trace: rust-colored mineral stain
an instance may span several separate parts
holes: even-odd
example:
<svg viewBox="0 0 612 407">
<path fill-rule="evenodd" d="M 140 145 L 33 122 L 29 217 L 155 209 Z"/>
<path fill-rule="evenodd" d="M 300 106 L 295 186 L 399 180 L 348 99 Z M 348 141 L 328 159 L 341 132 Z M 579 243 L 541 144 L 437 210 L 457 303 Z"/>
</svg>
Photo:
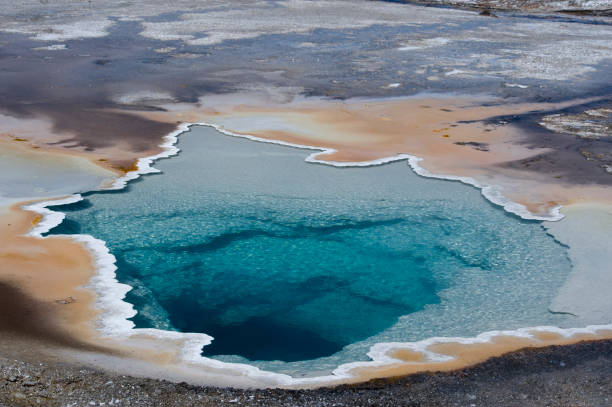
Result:
<svg viewBox="0 0 612 407">
<path fill-rule="evenodd" d="M 396 363 L 375 367 L 360 367 L 353 370 L 354 378 L 347 381 L 355 383 L 376 378 L 403 376 L 410 374 L 422 372 L 451 371 L 486 361 L 487 359 L 529 347 L 542 347 L 554 345 L 565 345 L 589 340 L 612 339 L 612 330 L 603 329 L 595 333 L 581 334 L 565 337 L 553 332 L 538 331 L 533 333 L 533 338 L 524 338 L 513 336 L 498 336 L 487 342 L 462 343 L 456 342 L 439 343 L 430 345 L 427 350 L 449 358 L 444 361 L 434 361 L 428 360 L 426 354 L 411 350 L 399 349 L 390 351 L 390 356 L 398 360 Z"/>
<path fill-rule="evenodd" d="M 36 215 L 35 215 L 31 222 L 32 225 L 37 225 L 42 219 L 42 215 L 38 214 Z"/>
<path fill-rule="evenodd" d="M 132 164 L 128 167 L 120 165 L 114 166 L 112 166 L 124 173 L 130 173 L 128 172 L 138 171 L 138 160 L 136 160 L 132 162 Z"/>
</svg>

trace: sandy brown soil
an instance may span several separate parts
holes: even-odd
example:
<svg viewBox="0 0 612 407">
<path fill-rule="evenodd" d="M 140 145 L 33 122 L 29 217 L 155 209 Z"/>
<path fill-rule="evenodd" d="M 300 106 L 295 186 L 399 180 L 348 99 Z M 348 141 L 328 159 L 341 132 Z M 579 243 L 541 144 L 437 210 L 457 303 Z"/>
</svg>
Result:
<svg viewBox="0 0 612 407">
<path fill-rule="evenodd" d="M 39 238 L 24 236 L 41 217 L 38 215 L 15 207 L 0 216 L 0 288 L 2 292 L 0 299 L 3 311 L 0 315 L 0 330 L 30 337 L 42 339 L 47 338 L 52 342 L 67 343 L 80 346 L 95 334 L 93 324 L 97 316 L 97 311 L 94 307 L 94 297 L 93 293 L 80 287 L 87 285 L 94 272 L 90 253 L 79 244 L 62 237 Z"/>
<path fill-rule="evenodd" d="M 88 158 L 105 168 L 121 172 L 132 170 L 138 158 L 158 154 L 161 150 L 158 146 L 165 135 L 175 130 L 176 124 L 156 122 L 143 119 L 121 112 L 117 113 L 103 112 L 93 109 L 84 116 L 64 114 L 60 115 L 63 119 L 61 126 L 42 116 L 20 119 L 0 113 L 0 141 L 17 141 L 30 148 L 61 152 L 65 154 L 77 154 Z M 75 132 L 75 126 L 83 126 Z"/>
</svg>

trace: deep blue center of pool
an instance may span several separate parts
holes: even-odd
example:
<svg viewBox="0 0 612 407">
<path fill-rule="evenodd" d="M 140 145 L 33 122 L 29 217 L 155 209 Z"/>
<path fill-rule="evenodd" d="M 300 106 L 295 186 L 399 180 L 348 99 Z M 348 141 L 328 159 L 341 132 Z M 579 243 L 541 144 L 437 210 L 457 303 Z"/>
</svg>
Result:
<svg viewBox="0 0 612 407">
<path fill-rule="evenodd" d="M 202 351 L 204 355 L 238 355 L 251 360 L 299 361 L 333 355 L 347 346 L 376 335 L 397 324 L 399 317 L 442 307 L 440 293 L 462 283 L 468 293 L 448 303 L 468 313 L 481 309 L 486 290 L 513 290 L 505 281 L 516 281 L 518 293 L 523 296 L 523 282 L 542 292 L 549 286 L 556 287 L 570 269 L 563 250 L 543 231 L 538 222 L 525 222 L 486 202 L 475 189 L 453 182 L 423 179 L 413 174 L 405 161 L 374 168 L 341 169 L 304 163 L 305 151 L 223 136 L 208 128 L 198 128 L 181 138 L 181 155 L 155 164 L 165 174 L 141 178 L 124 191 L 89 194 L 85 201 L 58 209 L 67 213 L 67 220 L 52 233 L 86 233 L 105 240 L 118 261 L 118 279 L 135 287 L 126 297 L 140 312 L 133 319 L 137 326 L 207 333 L 216 339 Z M 512 309 L 507 316 L 488 316 L 465 328 L 466 332 L 495 326 L 506 318 L 520 325 L 523 317 Z M 420 334 L 442 334 L 446 322 L 433 320 L 411 326 L 404 339 L 413 339 Z M 550 269 L 558 270 L 544 279 L 536 274 Z M 527 307 L 541 299 L 524 298 Z M 479 283 L 465 283 L 475 275 Z"/>
</svg>

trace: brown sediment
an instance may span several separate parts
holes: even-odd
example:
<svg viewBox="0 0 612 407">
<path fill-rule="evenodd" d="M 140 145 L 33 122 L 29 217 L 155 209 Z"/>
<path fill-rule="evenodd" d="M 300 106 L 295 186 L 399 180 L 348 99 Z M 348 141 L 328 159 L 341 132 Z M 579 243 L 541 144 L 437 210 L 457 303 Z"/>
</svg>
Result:
<svg viewBox="0 0 612 407">
<path fill-rule="evenodd" d="M 127 166 L 122 165 L 118 165 L 118 163 L 115 164 L 116 168 L 125 174 L 126 173 L 139 170 L 138 169 L 138 160 L 134 160 L 131 165 Z M 104 160 L 103 162 L 106 161 L 108 160 Z"/>
<path fill-rule="evenodd" d="M 58 134 L 71 134 L 72 136 L 58 142 L 58 144 L 71 144 L 89 151 L 112 146 L 123 143 L 127 144 L 127 150 L 142 156 L 153 146 L 157 146 L 161 138 L 175 129 L 175 125 L 151 120 L 144 118 L 137 118 L 125 112 L 105 111 L 97 108 L 81 109 L 75 115 L 74 106 L 66 106 L 51 113 L 45 110 L 45 114 L 50 114 L 54 121 L 53 130 Z"/>
<path fill-rule="evenodd" d="M 52 115 L 54 122 L 53 131 L 62 137 L 53 144 L 83 151 L 95 151 L 110 162 L 112 166 L 125 172 L 130 171 L 138 158 L 156 154 L 162 151 L 159 147 L 162 137 L 175 130 L 176 124 L 161 122 L 138 117 L 122 111 L 106 111 L 96 108 L 79 110 L 75 115 L 73 105 L 65 108 L 45 113 Z"/>
<path fill-rule="evenodd" d="M 135 168 L 138 158 L 154 155 L 162 151 L 159 146 L 163 137 L 175 129 L 177 124 L 158 122 L 140 118 L 123 112 L 101 112 L 93 110 L 79 116 L 78 120 L 69 114 L 61 114 L 52 121 L 43 114 L 33 117 L 19 118 L 0 113 L 0 127 L 2 131 L 0 139 L 14 142 L 19 141 L 24 147 L 84 156 L 102 167 L 112 170 L 121 175 Z M 73 127 L 78 124 L 84 125 L 78 131 Z"/>
<path fill-rule="evenodd" d="M 24 236 L 40 218 L 40 215 L 22 210 L 15 206 L 7 212 L 0 214 L 0 306 L 0 331 L 10 334 L 32 339 L 48 341 L 53 344 L 74 347 L 81 349 L 103 349 L 89 341 L 96 336 L 94 322 L 98 314 L 94 306 L 94 293 L 80 287 L 87 285 L 94 273 L 90 253 L 81 245 L 66 238 L 56 237 L 42 239 Z"/>
<path fill-rule="evenodd" d="M 35 299 L 15 285 L 0 281 L 0 307 L 4 310 L 0 314 L 0 332 L 4 335 L 8 335 L 24 339 L 31 339 L 41 341 L 58 346 L 91 350 L 101 350 L 102 348 L 83 341 L 73 335 L 64 325 L 57 323 L 59 319 L 57 313 L 50 309 L 49 304 Z"/>
<path fill-rule="evenodd" d="M 97 158 L 104 153 L 94 152 L 88 152 L 63 148 L 53 145 L 49 145 L 44 142 L 44 137 L 48 134 L 42 131 L 29 139 L 23 139 L 24 142 L 18 142 L 10 135 L 4 134 L 0 134 L 0 150 L 8 151 L 20 154 L 28 154 L 34 151 L 41 154 L 52 153 L 55 157 L 69 156 L 82 158 L 91 162 L 97 166 L 109 171 L 115 175 L 120 176 L 124 175 L 124 171 L 122 171 L 112 162 L 105 158 Z M 3 123 L 3 117 L 0 113 L 0 127 Z M 24 124 L 24 131 L 28 126 L 27 119 Z M 136 158 L 129 162 L 136 162 Z"/>
</svg>

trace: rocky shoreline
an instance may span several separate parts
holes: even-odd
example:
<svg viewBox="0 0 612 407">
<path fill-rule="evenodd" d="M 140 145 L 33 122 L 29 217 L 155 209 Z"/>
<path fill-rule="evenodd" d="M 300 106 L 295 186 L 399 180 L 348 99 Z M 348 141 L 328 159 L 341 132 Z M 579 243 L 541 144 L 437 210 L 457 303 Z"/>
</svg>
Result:
<svg viewBox="0 0 612 407">
<path fill-rule="evenodd" d="M 523 0 L 519 1 L 515 0 L 399 0 L 405 3 L 433 6 L 449 7 L 462 9 L 475 10 L 482 10 L 481 15 L 494 16 L 493 11 L 541 12 L 546 13 L 555 12 L 578 15 L 608 16 L 612 16 L 612 3 L 608 0 L 567 0 L 557 1 L 535 0 Z"/>
<path fill-rule="evenodd" d="M 475 366 L 447 373 L 426 373 L 397 378 L 376 380 L 361 384 L 311 390 L 283 390 L 279 389 L 251 390 L 200 387 L 187 384 L 124 376 L 49 359 L 42 362 L 15 360 L 0 354 L 0 407 L 20 406 L 231 406 L 474 406 L 609 406 L 612 402 L 612 339 L 536 349 L 525 349 L 494 358 Z"/>
</svg>

